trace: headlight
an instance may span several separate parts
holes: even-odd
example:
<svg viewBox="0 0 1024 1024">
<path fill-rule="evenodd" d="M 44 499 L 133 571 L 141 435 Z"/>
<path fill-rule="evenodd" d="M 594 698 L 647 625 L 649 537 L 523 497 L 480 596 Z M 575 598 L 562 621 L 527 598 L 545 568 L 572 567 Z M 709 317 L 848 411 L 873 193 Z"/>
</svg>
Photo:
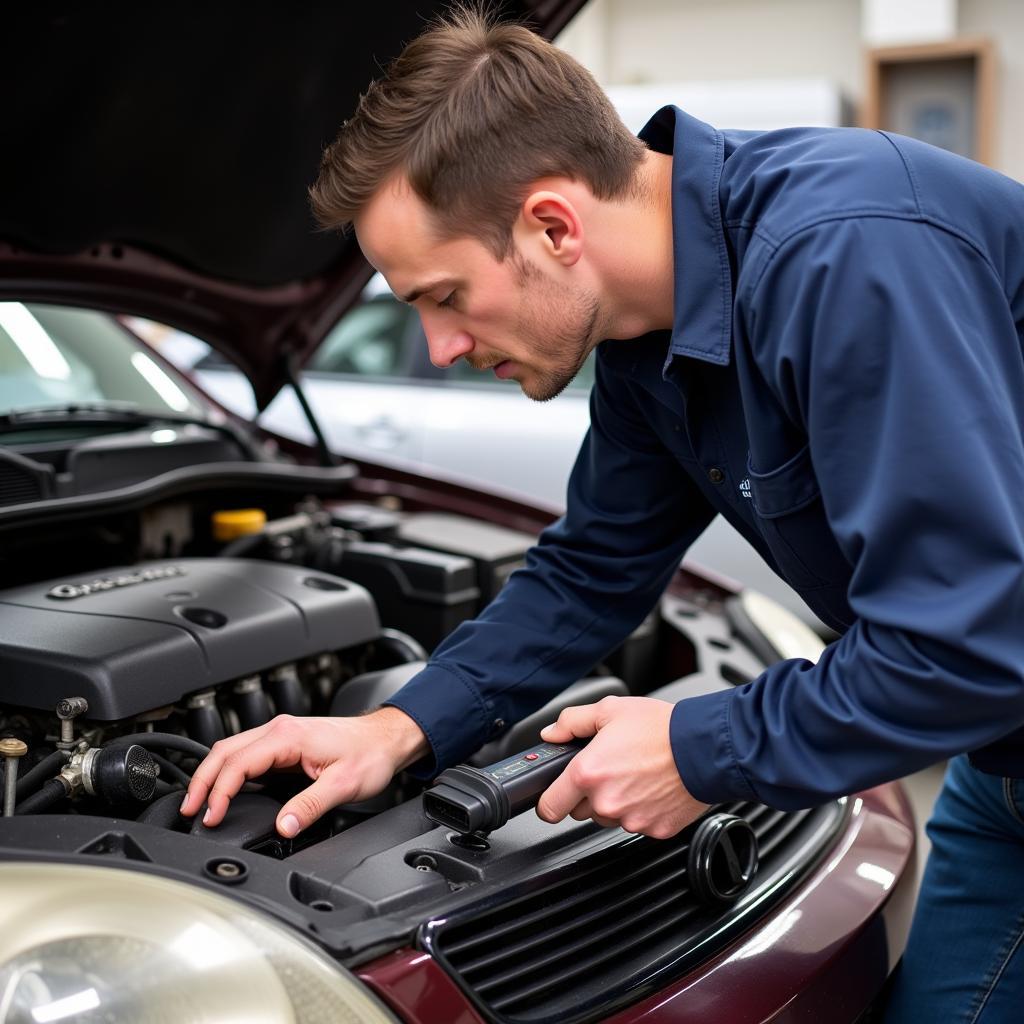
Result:
<svg viewBox="0 0 1024 1024">
<path fill-rule="evenodd" d="M 362 986 L 333 961 L 274 922 L 226 898 L 178 882 L 113 868 L 15 863 L 0 866 L 0 904 L 5 924 L 0 935 L 0 1024 L 42 1024 L 73 1021 L 82 1024 L 392 1024 L 396 1021 Z"/>
</svg>

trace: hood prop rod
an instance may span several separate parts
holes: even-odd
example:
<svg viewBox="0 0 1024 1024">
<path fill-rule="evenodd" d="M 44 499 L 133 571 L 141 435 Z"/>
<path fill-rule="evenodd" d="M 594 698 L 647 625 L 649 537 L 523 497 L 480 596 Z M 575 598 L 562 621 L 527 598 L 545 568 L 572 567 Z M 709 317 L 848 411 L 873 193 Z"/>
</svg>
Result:
<svg viewBox="0 0 1024 1024">
<path fill-rule="evenodd" d="M 320 459 L 322 465 L 329 468 L 337 466 L 338 461 L 328 447 L 324 434 L 304 391 L 300 383 L 298 354 L 292 350 L 286 356 L 284 360 L 286 379 L 293 389 L 305 416 L 314 434 Z"/>
</svg>

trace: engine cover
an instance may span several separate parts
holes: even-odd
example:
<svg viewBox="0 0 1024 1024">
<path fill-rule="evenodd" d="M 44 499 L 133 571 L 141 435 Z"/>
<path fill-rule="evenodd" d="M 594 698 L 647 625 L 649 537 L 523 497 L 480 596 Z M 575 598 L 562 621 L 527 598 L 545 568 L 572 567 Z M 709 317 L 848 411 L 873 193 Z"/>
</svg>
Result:
<svg viewBox="0 0 1024 1024">
<path fill-rule="evenodd" d="M 371 641 L 381 633 L 376 607 L 368 591 L 354 583 L 304 567 L 241 559 L 176 559 L 107 570 L 89 578 L 52 580 L 0 592 L 0 703 L 48 710 L 65 696 L 83 696 L 89 701 L 89 719 L 114 721 L 175 702 L 185 695 L 304 657 Z"/>
</svg>

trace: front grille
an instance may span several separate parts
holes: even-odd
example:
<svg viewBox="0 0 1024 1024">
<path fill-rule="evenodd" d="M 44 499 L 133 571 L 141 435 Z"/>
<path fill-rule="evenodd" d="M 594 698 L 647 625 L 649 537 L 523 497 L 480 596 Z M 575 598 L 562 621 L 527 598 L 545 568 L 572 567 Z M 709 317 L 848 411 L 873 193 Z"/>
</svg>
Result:
<svg viewBox="0 0 1024 1024">
<path fill-rule="evenodd" d="M 846 817 L 845 800 L 812 810 L 783 813 L 755 803 L 734 803 L 715 810 L 744 817 L 758 835 L 760 866 L 751 886 L 734 904 L 709 906 L 699 901 L 687 883 L 688 849 L 695 825 L 666 842 L 622 834 L 621 842 L 516 887 L 496 904 L 478 907 L 425 926 L 420 938 L 489 1020 L 509 1023 L 551 1021 L 582 1024 L 644 998 L 713 955 L 766 913 L 817 862 Z"/>
<path fill-rule="evenodd" d="M 52 495 L 52 467 L 36 463 L 13 452 L 0 451 L 0 506 L 16 505 L 41 500 Z"/>
</svg>

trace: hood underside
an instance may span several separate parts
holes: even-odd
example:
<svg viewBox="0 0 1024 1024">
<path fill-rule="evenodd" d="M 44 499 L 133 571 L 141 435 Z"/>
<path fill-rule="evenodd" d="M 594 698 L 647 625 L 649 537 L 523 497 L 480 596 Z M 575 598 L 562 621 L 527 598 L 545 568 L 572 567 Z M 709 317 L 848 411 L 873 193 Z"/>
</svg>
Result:
<svg viewBox="0 0 1024 1024">
<path fill-rule="evenodd" d="M 430 0 L 394 0 L 366 6 L 345 3 L 292 5 L 238 3 L 150 5 L 43 3 L 6 18 L 8 43 L 0 75 L 8 102 L 0 174 L 0 298 L 71 303 L 151 317 L 195 334 L 218 348 L 250 377 L 260 408 L 268 404 L 284 382 L 286 359 L 304 362 L 359 292 L 371 273 L 352 238 L 317 231 L 306 196 L 317 173 L 321 153 L 356 106 L 360 93 L 445 4 Z M 558 32 L 585 0 L 517 0 L 502 5 L 503 16 L 524 20 L 548 37 Z"/>
</svg>

